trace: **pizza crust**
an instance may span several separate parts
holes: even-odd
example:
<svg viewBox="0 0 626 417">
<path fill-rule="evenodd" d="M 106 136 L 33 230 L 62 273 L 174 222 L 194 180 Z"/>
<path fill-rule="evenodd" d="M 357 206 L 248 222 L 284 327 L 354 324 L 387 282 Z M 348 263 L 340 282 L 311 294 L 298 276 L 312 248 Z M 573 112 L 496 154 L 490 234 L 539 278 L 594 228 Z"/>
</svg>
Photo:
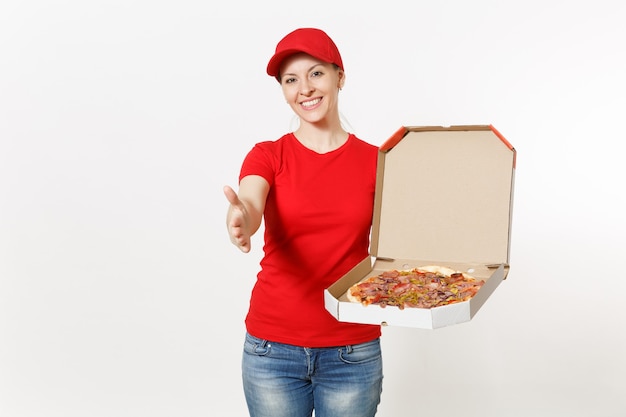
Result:
<svg viewBox="0 0 626 417">
<path fill-rule="evenodd" d="M 454 273 L 460 272 L 461 271 L 456 271 L 448 267 L 435 265 L 425 265 L 427 266 L 422 266 L 415 268 L 417 269 L 426 272 L 438 273 L 447 277 L 451 276 Z"/>
<path fill-rule="evenodd" d="M 356 303 L 361 303 L 361 300 L 356 297 L 352 295 L 352 290 L 354 286 L 351 286 L 348 290 L 346 294 L 347 299 L 351 302 Z M 357 284 L 354 285 L 358 285 L 358 282 Z"/>
<path fill-rule="evenodd" d="M 474 277 L 468 274 L 461 271 L 458 271 L 448 267 L 435 265 L 429 265 L 425 266 L 422 266 L 415 268 L 422 271 L 429 272 L 438 273 L 446 277 L 450 277 L 453 273 L 461 273 L 467 279 L 474 279 Z"/>
</svg>

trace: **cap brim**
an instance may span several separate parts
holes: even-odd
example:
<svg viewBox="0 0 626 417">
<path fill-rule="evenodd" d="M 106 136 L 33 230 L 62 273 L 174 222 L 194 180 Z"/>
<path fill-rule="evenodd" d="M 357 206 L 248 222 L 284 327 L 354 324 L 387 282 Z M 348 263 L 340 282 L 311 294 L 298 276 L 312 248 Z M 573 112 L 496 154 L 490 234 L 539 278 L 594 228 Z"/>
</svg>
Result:
<svg viewBox="0 0 626 417">
<path fill-rule="evenodd" d="M 271 58 L 267 66 L 267 74 L 274 77 L 278 76 L 280 71 L 280 67 L 283 61 L 288 57 L 295 54 L 305 52 L 300 49 L 287 49 L 289 50 L 284 50 L 277 53 Z"/>
</svg>

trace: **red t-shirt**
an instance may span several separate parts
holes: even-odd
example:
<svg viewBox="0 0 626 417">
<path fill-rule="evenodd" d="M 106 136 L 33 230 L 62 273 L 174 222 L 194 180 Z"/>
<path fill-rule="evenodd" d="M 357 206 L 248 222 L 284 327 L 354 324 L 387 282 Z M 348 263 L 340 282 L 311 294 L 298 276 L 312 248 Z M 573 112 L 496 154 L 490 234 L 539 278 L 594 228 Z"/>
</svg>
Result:
<svg viewBox="0 0 626 417">
<path fill-rule="evenodd" d="M 270 186 L 264 213 L 265 238 L 264 255 L 251 298 L 249 311 L 246 318 L 247 331 L 257 337 L 277 342 L 307 347 L 326 347 L 362 343 L 381 336 L 380 326 L 339 322 L 324 307 L 323 291 L 368 255 L 370 230 L 372 220 L 378 148 L 350 135 L 346 143 L 336 150 L 323 154 L 317 153 L 305 147 L 290 132 L 278 140 L 259 143 L 248 153 L 241 168 L 240 179 L 248 175 L 259 175 L 266 179 Z"/>
</svg>

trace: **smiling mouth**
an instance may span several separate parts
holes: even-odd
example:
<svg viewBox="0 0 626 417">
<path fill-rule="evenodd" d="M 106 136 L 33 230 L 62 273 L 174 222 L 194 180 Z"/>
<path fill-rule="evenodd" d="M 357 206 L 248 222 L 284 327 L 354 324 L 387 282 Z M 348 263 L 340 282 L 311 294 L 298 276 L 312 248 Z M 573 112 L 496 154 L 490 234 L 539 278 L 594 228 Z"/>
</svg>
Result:
<svg viewBox="0 0 626 417">
<path fill-rule="evenodd" d="M 318 98 L 316 99 L 304 102 L 301 103 L 301 106 L 308 108 L 312 107 L 318 104 L 322 99 L 320 98 Z"/>
</svg>

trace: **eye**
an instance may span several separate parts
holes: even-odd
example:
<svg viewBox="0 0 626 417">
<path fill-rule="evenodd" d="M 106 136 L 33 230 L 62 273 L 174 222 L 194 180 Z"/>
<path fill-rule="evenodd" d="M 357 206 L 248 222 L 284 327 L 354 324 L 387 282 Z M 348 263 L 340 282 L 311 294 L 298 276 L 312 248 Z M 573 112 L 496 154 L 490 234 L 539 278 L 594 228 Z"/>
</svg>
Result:
<svg viewBox="0 0 626 417">
<path fill-rule="evenodd" d="M 312 78 L 313 77 L 318 77 L 323 75 L 323 72 L 318 70 L 316 70 L 311 73 Z"/>
<path fill-rule="evenodd" d="M 289 84 L 295 82 L 296 79 L 293 77 L 289 77 L 287 78 L 286 78 L 282 81 L 286 84 Z"/>
</svg>

